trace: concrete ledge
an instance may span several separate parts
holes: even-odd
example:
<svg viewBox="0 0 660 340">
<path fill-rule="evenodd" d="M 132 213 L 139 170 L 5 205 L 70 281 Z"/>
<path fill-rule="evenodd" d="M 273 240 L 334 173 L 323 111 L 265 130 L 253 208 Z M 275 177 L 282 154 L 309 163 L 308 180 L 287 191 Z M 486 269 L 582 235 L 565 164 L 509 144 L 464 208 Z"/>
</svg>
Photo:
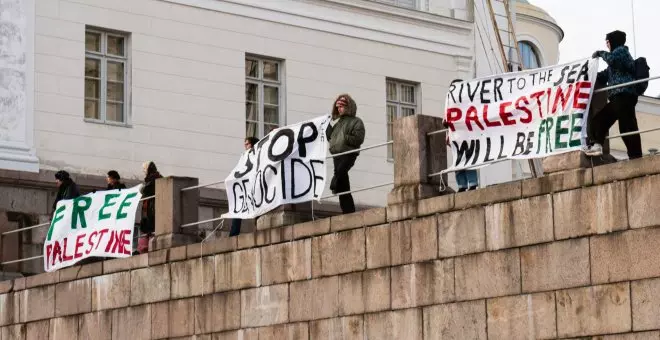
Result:
<svg viewBox="0 0 660 340">
<path fill-rule="evenodd" d="M 592 166 L 587 156 L 581 151 L 573 151 L 565 153 L 551 156 L 543 158 L 542 163 L 544 173 L 554 173 L 563 171 L 589 167 Z"/>
<path fill-rule="evenodd" d="M 660 173 L 660 155 L 650 156 L 632 160 L 619 162 L 611 164 L 594 167 L 594 184 L 600 184 L 612 182 L 618 180 L 622 180 L 627 179 Z"/>
<path fill-rule="evenodd" d="M 132 270 L 134 269 L 148 267 L 149 263 L 148 262 L 148 254 L 140 254 L 142 255 L 132 256 L 127 258 L 108 260 L 103 262 L 103 273 L 106 274 L 122 271 Z"/>
<path fill-rule="evenodd" d="M 335 232 L 340 231 L 359 228 L 363 227 L 383 224 L 387 222 L 387 212 L 386 208 L 375 208 L 371 209 L 365 210 L 349 214 L 339 215 L 331 217 L 331 231 Z"/>
<path fill-rule="evenodd" d="M 562 172 L 550 174 L 542 177 L 523 180 L 522 185 L 522 193 L 523 197 L 529 197 L 564 191 L 585 187 L 593 184 L 592 177 L 592 169 L 575 169 Z"/>
<path fill-rule="evenodd" d="M 418 206 L 417 210 L 418 216 L 425 216 L 434 214 L 447 212 L 454 209 L 455 197 L 453 193 L 444 195 L 421 200 L 417 202 Z"/>
<path fill-rule="evenodd" d="M 463 209 L 476 206 L 508 201 L 522 198 L 522 181 L 516 181 L 514 182 L 505 183 L 484 188 L 455 194 L 455 209 Z"/>
</svg>

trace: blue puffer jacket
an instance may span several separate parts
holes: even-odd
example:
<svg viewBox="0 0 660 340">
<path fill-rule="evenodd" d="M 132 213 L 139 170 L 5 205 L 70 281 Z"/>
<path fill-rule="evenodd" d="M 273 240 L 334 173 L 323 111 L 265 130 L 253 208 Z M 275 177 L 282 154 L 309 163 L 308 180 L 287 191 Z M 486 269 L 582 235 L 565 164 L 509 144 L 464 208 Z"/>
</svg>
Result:
<svg viewBox="0 0 660 340">
<path fill-rule="evenodd" d="M 597 52 L 598 56 L 604 60 L 608 65 L 608 68 L 598 73 L 598 81 L 600 81 L 607 84 L 607 86 L 612 86 L 630 82 L 635 80 L 635 62 L 630 53 L 627 46 L 621 45 L 610 52 L 602 51 Z M 608 91 L 608 97 L 612 97 L 621 93 L 627 93 L 636 95 L 636 92 L 633 86 L 624 87 L 613 89 Z"/>
</svg>

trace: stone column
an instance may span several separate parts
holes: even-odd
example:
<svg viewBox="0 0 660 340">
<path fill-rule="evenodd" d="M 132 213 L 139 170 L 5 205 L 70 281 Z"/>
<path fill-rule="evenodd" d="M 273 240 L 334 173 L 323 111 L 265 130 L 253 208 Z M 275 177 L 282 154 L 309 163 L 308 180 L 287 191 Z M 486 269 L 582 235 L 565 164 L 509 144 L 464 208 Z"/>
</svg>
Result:
<svg viewBox="0 0 660 340">
<path fill-rule="evenodd" d="M 13 233 L 0 237 L 0 263 L 19 259 L 20 255 L 20 237 L 19 233 Z M 2 233 L 18 229 L 18 223 L 9 220 L 7 213 L 0 211 L 0 233 Z M 20 263 L 4 265 L 0 269 L 0 273 L 13 272 L 18 272 L 20 268 Z"/>
<path fill-rule="evenodd" d="M 199 241 L 198 230 L 198 226 L 183 228 L 180 226 L 184 224 L 198 221 L 199 190 L 180 191 L 184 188 L 198 185 L 199 182 L 197 178 L 184 177 L 167 177 L 156 180 L 156 188 L 155 209 L 156 213 L 155 230 L 155 236 L 150 245 L 150 251 L 170 248 L 182 245 L 194 243 Z"/>
</svg>

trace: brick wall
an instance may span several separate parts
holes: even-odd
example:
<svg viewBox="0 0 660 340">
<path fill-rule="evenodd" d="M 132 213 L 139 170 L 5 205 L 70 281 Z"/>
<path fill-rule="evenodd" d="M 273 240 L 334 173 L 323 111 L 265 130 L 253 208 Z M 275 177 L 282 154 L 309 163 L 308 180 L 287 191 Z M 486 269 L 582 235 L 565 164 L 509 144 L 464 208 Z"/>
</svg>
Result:
<svg viewBox="0 0 660 340">
<path fill-rule="evenodd" d="M 660 157 L 649 158 L 588 169 L 573 170 L 540 178 L 490 187 L 476 191 L 426 199 L 403 211 L 377 209 L 223 239 L 149 253 L 131 258 L 101 262 L 0 283 L 0 340 L 57 339 L 436 339 L 660 339 L 660 214 Z"/>
</svg>

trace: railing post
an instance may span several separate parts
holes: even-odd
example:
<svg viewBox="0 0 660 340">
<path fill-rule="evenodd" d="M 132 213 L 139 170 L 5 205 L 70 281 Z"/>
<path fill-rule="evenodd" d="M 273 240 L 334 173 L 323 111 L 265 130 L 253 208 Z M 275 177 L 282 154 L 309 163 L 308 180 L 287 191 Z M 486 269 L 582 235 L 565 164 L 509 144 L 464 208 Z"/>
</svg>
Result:
<svg viewBox="0 0 660 340">
<path fill-rule="evenodd" d="M 199 190 L 180 191 L 186 187 L 195 186 L 199 184 L 198 178 L 182 177 L 167 177 L 156 180 L 156 186 L 155 209 L 156 214 L 155 229 L 155 235 L 150 245 L 150 251 L 170 248 L 182 245 L 194 243 L 199 241 L 198 230 L 197 226 L 185 228 L 181 228 L 182 224 L 194 222 L 198 221 L 199 201 Z"/>
</svg>

